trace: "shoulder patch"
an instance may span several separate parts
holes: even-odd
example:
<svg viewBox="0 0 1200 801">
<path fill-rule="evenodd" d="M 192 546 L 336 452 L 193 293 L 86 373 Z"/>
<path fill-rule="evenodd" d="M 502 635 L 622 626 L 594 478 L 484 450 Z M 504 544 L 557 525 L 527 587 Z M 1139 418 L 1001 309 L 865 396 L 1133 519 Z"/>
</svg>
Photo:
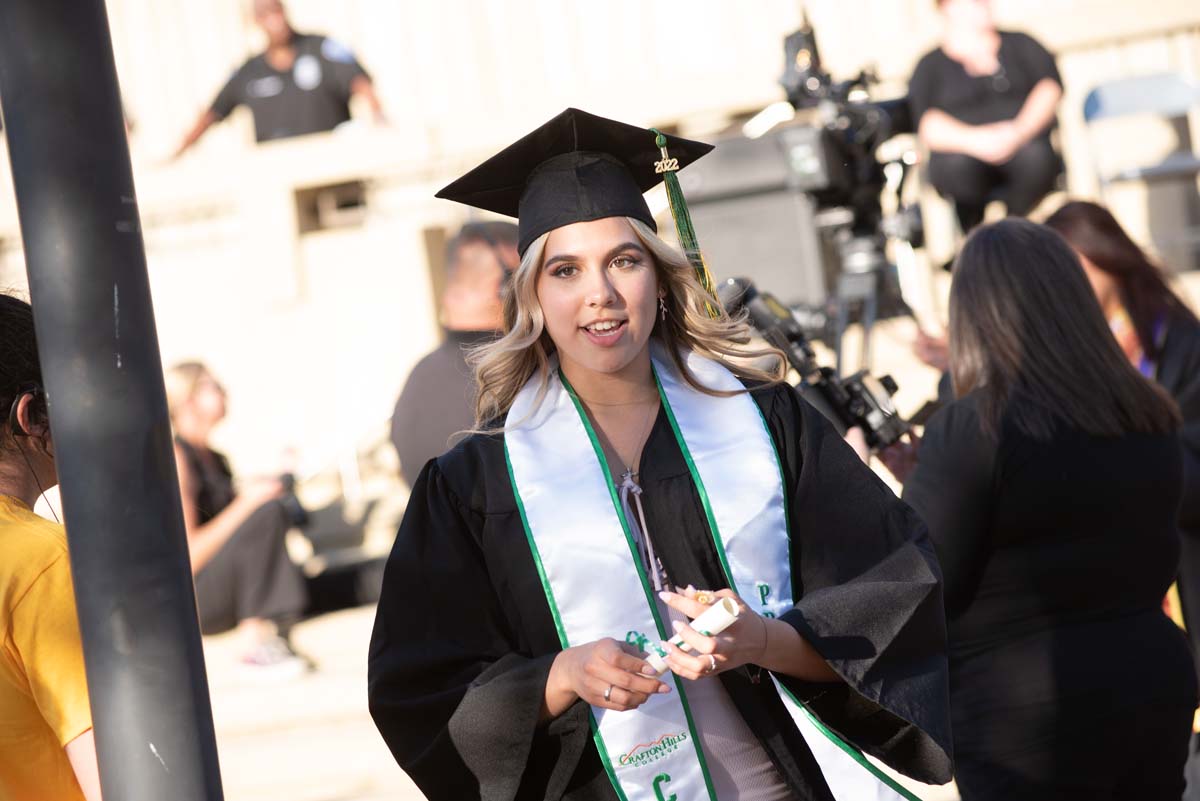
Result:
<svg viewBox="0 0 1200 801">
<path fill-rule="evenodd" d="M 321 55 L 327 60 L 339 63 L 353 63 L 355 60 L 354 54 L 349 47 L 334 39 L 326 37 L 321 44 Z"/>
</svg>

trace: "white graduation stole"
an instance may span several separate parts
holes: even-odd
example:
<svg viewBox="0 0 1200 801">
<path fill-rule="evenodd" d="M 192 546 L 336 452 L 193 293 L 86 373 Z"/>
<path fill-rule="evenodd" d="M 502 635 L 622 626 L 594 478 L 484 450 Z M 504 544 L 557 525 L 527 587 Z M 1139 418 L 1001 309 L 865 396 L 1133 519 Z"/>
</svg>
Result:
<svg viewBox="0 0 1200 801">
<path fill-rule="evenodd" d="M 519 393 L 506 418 L 505 450 L 510 477 L 531 550 L 563 648 L 609 637 L 647 648 L 671 636 L 660 616 L 631 533 L 627 528 L 603 453 L 584 411 L 553 360 L 549 390 L 537 406 L 538 383 L 536 375 Z M 787 511 L 780 464 L 768 429 L 753 399 L 745 392 L 725 398 L 699 393 L 677 376 L 660 345 L 652 340 L 652 359 L 660 397 L 703 504 L 716 549 L 732 589 L 763 615 L 776 616 L 792 607 Z M 595 742 L 618 797 L 623 801 L 728 801 L 716 797 L 687 702 L 687 681 L 667 673 L 674 692 L 654 695 L 636 711 L 620 712 L 592 707 L 592 725 Z M 837 801 L 919 801 L 822 724 L 772 676 L 773 684 L 820 766 Z M 685 359 L 692 374 L 705 386 L 720 390 L 743 390 L 742 384 L 722 365 L 688 352 Z"/>
</svg>

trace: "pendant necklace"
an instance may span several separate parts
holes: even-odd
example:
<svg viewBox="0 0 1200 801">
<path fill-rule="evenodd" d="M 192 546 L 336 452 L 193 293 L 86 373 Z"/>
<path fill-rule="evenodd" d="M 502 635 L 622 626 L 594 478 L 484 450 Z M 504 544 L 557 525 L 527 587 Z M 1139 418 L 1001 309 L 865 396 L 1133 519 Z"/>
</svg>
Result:
<svg viewBox="0 0 1200 801">
<path fill-rule="evenodd" d="M 626 479 L 633 480 L 640 474 L 634 467 L 639 466 L 640 460 L 650 429 L 657 414 L 659 404 L 655 403 L 650 405 L 647 417 L 638 440 L 637 450 L 629 464 L 625 465 L 625 470 L 622 476 L 622 482 Z M 613 450 L 619 465 L 621 460 L 614 445 Z"/>
</svg>

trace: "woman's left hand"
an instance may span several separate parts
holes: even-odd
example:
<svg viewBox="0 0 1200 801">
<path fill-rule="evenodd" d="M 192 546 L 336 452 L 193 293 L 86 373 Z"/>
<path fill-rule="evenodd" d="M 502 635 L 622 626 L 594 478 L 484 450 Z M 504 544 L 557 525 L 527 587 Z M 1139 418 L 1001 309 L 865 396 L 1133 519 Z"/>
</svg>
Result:
<svg viewBox="0 0 1200 801">
<path fill-rule="evenodd" d="M 921 441 L 921 437 L 911 430 L 907 434 L 907 442 L 902 439 L 879 452 L 878 456 L 900 484 L 905 484 L 915 469 L 919 460 L 919 452 Z"/>
<path fill-rule="evenodd" d="M 860 427 L 855 426 L 848 429 L 843 436 L 844 441 L 848 444 L 865 464 L 870 464 L 870 449 L 863 431 Z"/>
<path fill-rule="evenodd" d="M 689 625 L 678 621 L 674 623 L 675 632 L 692 649 L 688 653 L 670 643 L 663 644 L 668 651 L 667 664 L 676 675 L 691 680 L 710 676 L 748 664 L 754 664 L 763 657 L 767 647 L 767 621 L 749 608 L 741 598 L 730 590 L 724 589 L 708 594 L 711 599 L 729 598 L 737 604 L 739 611 L 737 620 L 717 636 L 704 636 Z M 708 609 L 710 604 L 697 599 L 698 592 L 690 586 L 681 593 L 664 592 L 659 595 L 667 605 L 693 620 Z"/>
</svg>

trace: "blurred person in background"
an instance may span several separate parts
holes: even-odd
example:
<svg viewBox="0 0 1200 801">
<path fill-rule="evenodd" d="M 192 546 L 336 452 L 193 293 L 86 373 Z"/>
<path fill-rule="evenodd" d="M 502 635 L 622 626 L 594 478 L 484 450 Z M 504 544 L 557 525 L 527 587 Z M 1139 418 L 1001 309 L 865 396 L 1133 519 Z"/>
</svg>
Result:
<svg viewBox="0 0 1200 801">
<path fill-rule="evenodd" d="M 950 366 L 957 399 L 930 419 L 922 439 L 885 450 L 880 456 L 904 486 L 903 498 L 926 520 L 944 572 L 950 645 L 952 730 L 958 787 L 964 800 L 1179 799 L 1198 686 L 1185 636 L 1162 611 L 1162 599 L 1176 574 L 1180 551 L 1177 517 L 1183 474 L 1178 408 L 1165 391 L 1139 373 L 1116 344 L 1075 255 L 1056 232 L 1023 220 L 1010 219 L 976 229 L 956 261 L 950 299 Z"/>
<path fill-rule="evenodd" d="M 411 488 L 425 463 L 447 450 L 451 436 L 473 427 L 475 382 L 465 357 L 466 351 L 495 337 L 502 325 L 501 293 L 506 277 L 517 265 L 517 225 L 503 221 L 467 223 L 447 245 L 445 283 L 441 298 L 439 319 L 444 330 L 444 342 L 414 366 L 398 399 L 391 422 L 391 438 L 399 456 L 402 475 Z"/>
<path fill-rule="evenodd" d="M 1090 202 L 1075 201 L 1065 204 L 1046 221 L 1046 225 L 1064 237 L 1077 254 L 1117 342 L 1128 359 L 1142 374 L 1159 382 L 1174 398 L 1183 416 L 1181 435 L 1184 446 L 1184 488 L 1179 520 L 1182 536 L 1182 554 L 1177 585 L 1183 621 L 1187 628 L 1195 654 L 1200 654 L 1200 321 L 1171 290 L 1158 266 L 1142 251 L 1107 209 Z M 1200 798 L 1200 737 L 1194 737 L 1188 771 L 1190 797 Z"/>
<path fill-rule="evenodd" d="M 260 478 L 244 482 L 236 491 L 228 459 L 209 445 L 210 433 L 226 415 L 226 392 L 203 364 L 185 361 L 165 372 L 168 405 L 175 436 L 175 449 L 183 509 L 202 633 L 213 634 L 236 628 L 241 642 L 241 662 L 261 675 L 287 677 L 307 671 L 309 662 L 293 651 L 287 630 L 304 615 L 309 601 L 305 578 L 287 554 L 285 536 L 295 520 L 283 503 L 290 493 L 281 478 Z"/>
<path fill-rule="evenodd" d="M 281 0 L 253 0 L 254 21 L 266 37 L 268 49 L 247 61 L 231 76 L 210 107 L 200 115 L 175 152 L 176 158 L 189 148 L 214 124 L 224 119 L 239 105 L 248 105 L 253 115 L 257 143 L 331 130 L 351 119 L 349 103 L 352 96 L 359 95 L 367 102 L 377 122 L 382 123 L 386 120 L 371 79 L 349 48 L 333 39 L 321 35 L 299 33 L 292 28 Z"/>
<path fill-rule="evenodd" d="M 944 27 L 940 45 L 920 59 L 910 81 L 908 98 L 921 142 L 931 151 L 928 172 L 929 180 L 940 193 L 951 200 L 964 235 L 982 221 L 986 204 L 994 198 L 1004 201 L 1009 215 L 1026 216 L 1053 187 L 1062 162 L 1049 140 L 1063 86 L 1052 54 L 1027 34 L 996 30 L 988 0 L 937 0 Z"/>
<path fill-rule="evenodd" d="M 28 303 L 7 295 L 0 295 L 0 402 L 7 415 L 0 433 L 0 800 L 15 801 L 99 801 L 101 796 L 83 654 L 65 532 L 62 526 L 35 515 L 32 509 L 44 491 L 58 483 L 31 309 Z"/>
</svg>

